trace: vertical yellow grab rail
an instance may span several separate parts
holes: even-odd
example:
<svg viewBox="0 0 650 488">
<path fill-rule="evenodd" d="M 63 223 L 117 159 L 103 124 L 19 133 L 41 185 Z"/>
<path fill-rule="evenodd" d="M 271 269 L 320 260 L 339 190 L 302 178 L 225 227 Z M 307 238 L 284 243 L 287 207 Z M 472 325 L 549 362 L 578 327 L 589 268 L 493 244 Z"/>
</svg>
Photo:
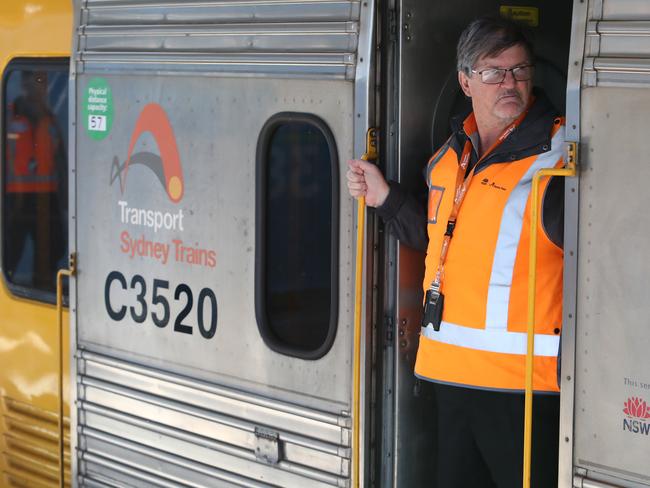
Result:
<svg viewBox="0 0 650 488">
<path fill-rule="evenodd" d="M 353 371 L 353 413 L 352 464 L 352 488 L 358 488 L 360 476 L 359 455 L 360 445 L 360 423 L 361 381 L 360 375 L 361 369 L 361 326 L 362 310 L 364 243 L 365 217 L 365 196 L 357 198 L 357 225 L 356 248 L 354 328 Z M 371 128 L 367 131 L 366 144 L 366 151 L 361 158 L 366 161 L 374 161 L 377 157 L 377 129 Z"/>
<path fill-rule="evenodd" d="M 532 415 L 534 355 L 535 313 L 537 246 L 537 230 L 539 218 L 538 206 L 539 192 L 539 185 L 541 178 L 548 176 L 559 176 L 568 177 L 576 175 L 576 156 L 577 146 L 576 142 L 569 142 L 568 147 L 568 154 L 566 166 L 562 168 L 544 169 L 540 170 L 535 174 L 532 182 L 531 197 L 530 242 L 529 256 L 527 326 L 527 347 L 525 379 L 525 408 L 524 431 L 523 480 L 523 488 L 530 488 L 532 441 Z"/>
<path fill-rule="evenodd" d="M 58 402 L 58 433 L 59 437 L 58 454 L 59 480 L 59 487 L 63 488 L 65 483 L 64 462 L 65 449 L 64 442 L 64 412 L 63 389 L 63 373 L 64 369 L 63 364 L 64 360 L 63 347 L 63 276 L 73 276 L 76 272 L 76 253 L 70 255 L 69 269 L 62 269 L 57 272 L 56 295 L 56 301 L 58 324 Z"/>
</svg>

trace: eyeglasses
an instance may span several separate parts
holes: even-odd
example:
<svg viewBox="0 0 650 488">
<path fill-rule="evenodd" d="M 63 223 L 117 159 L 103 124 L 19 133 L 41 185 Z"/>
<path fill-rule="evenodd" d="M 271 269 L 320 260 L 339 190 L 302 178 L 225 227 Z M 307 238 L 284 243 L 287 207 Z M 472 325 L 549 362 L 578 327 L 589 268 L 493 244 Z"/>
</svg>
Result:
<svg viewBox="0 0 650 488">
<path fill-rule="evenodd" d="M 515 81 L 526 81 L 532 78 L 534 71 L 534 65 L 530 65 L 524 65 L 511 68 L 489 68 L 479 71 L 475 70 L 471 70 L 472 73 L 479 74 L 483 83 L 488 84 L 497 84 L 501 83 L 505 80 L 506 74 L 509 70 L 511 72 Z"/>
</svg>

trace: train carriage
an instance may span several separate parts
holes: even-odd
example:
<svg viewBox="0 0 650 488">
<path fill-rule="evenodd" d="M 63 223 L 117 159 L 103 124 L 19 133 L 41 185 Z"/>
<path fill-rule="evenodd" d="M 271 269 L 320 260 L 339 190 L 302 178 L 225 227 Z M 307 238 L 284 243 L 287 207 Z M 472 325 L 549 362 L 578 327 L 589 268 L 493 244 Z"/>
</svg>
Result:
<svg viewBox="0 0 650 488">
<path fill-rule="evenodd" d="M 450 117 L 468 106 L 456 83 L 455 43 L 464 25 L 481 14 L 499 15 L 526 22 L 535 47 L 536 83 L 567 116 L 567 161 L 577 162 L 578 176 L 565 183 L 565 261 L 561 382 L 560 487 L 650 487 L 650 400 L 646 287 L 648 262 L 642 253 L 647 235 L 643 119 L 648 109 L 650 9 L 644 0 L 596 0 L 565 2 L 310 0 L 256 1 L 49 0 L 11 3 L 0 8 L 3 60 L 2 109 L 2 284 L 0 288 L 1 483 L 5 486 L 337 486 L 433 486 L 436 445 L 433 389 L 412 375 L 421 317 L 423 256 L 396 241 L 370 212 L 364 223 L 345 187 L 346 160 L 363 154 L 415 192 L 422 186 L 421 171 L 429 156 L 447 137 Z"/>
<path fill-rule="evenodd" d="M 59 318 L 56 305 L 56 278 L 58 269 L 67 267 L 67 207 L 68 88 L 73 6 L 69 2 L 53 1 L 24 2 L 3 2 L 0 8 L 0 56 L 2 68 L 2 95 L 0 100 L 2 132 L 1 148 L 2 160 L 1 241 L 2 250 L 0 292 L 0 486 L 52 486 L 60 477 L 59 419 L 59 382 L 67 402 L 70 395 L 68 316 L 66 310 Z M 68 417 L 65 421 L 65 474 L 70 479 Z M 63 338 L 59 337 L 59 322 L 65 323 Z M 59 367 L 62 354 L 65 366 Z"/>
</svg>

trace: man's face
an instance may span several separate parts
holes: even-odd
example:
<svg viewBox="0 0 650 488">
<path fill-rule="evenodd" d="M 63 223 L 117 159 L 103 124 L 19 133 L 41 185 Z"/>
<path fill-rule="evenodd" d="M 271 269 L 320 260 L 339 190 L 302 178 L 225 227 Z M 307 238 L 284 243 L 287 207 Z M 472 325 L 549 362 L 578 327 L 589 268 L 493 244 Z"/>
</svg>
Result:
<svg viewBox="0 0 650 488">
<path fill-rule="evenodd" d="M 472 99 L 473 110 L 479 127 L 504 127 L 516 119 L 528 105 L 532 89 L 532 80 L 522 81 L 516 81 L 511 71 L 507 71 L 503 82 L 496 84 L 486 84 L 481 81 L 480 71 L 491 68 L 511 68 L 531 64 L 525 47 L 516 44 L 494 57 L 480 57 L 474 67 L 474 71 L 469 77 L 463 72 L 459 72 L 459 81 L 464 93 Z"/>
</svg>

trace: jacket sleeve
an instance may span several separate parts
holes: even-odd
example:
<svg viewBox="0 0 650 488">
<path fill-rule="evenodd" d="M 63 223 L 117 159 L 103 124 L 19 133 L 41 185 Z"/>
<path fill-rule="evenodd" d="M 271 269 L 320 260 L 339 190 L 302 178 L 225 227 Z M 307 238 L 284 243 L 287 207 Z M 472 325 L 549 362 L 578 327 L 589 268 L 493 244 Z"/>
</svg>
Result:
<svg viewBox="0 0 650 488">
<path fill-rule="evenodd" d="M 383 205 L 374 209 L 375 213 L 380 216 L 385 223 L 387 230 L 400 240 L 400 242 L 414 249 L 421 251 L 426 251 L 428 240 L 426 224 L 426 194 L 420 199 L 407 192 L 398 182 L 389 181 L 390 191 Z"/>
</svg>

